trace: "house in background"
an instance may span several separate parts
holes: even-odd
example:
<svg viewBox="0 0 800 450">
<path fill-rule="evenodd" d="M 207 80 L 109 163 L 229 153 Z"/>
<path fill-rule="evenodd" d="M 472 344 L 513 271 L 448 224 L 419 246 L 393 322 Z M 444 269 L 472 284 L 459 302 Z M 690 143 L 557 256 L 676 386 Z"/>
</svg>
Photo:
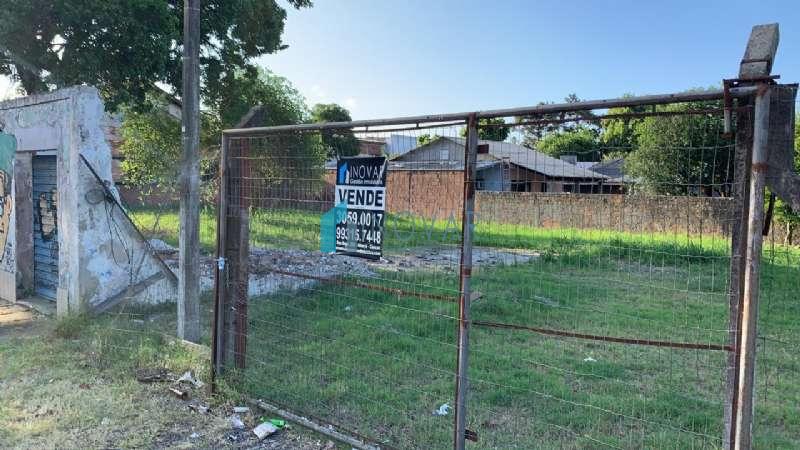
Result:
<svg viewBox="0 0 800 450">
<path fill-rule="evenodd" d="M 592 164 L 589 169 L 595 172 L 600 173 L 609 177 L 609 182 L 624 185 L 630 185 L 636 182 L 634 178 L 625 174 L 624 169 L 624 158 L 616 158 L 606 161 L 597 162 Z"/>
<path fill-rule="evenodd" d="M 622 193 L 625 185 L 621 179 L 559 159 L 544 154 L 513 143 L 485 140 L 479 140 L 476 189 L 481 191 L 545 192 L 564 193 Z M 464 163 L 465 139 L 456 137 L 437 137 L 427 144 L 414 148 L 391 160 L 390 169 L 421 170 L 462 170 Z"/>
<path fill-rule="evenodd" d="M 381 135 L 366 135 L 358 137 L 360 154 L 365 155 L 385 155 L 391 158 L 399 156 L 418 146 L 417 137 L 399 134 L 390 134 L 389 136 Z"/>
<path fill-rule="evenodd" d="M 383 155 L 385 151 L 386 146 L 386 142 L 382 140 L 378 139 L 362 138 L 357 138 L 358 146 L 360 155 L 379 156 Z"/>
</svg>

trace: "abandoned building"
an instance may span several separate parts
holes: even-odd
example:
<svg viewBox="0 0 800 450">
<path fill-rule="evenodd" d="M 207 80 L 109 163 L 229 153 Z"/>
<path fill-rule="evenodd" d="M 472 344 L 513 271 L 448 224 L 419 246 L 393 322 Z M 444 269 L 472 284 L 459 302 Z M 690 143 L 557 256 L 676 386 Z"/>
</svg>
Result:
<svg viewBox="0 0 800 450">
<path fill-rule="evenodd" d="M 166 266 L 132 222 L 121 202 L 113 181 L 111 150 L 104 131 L 108 117 L 96 89 L 89 87 L 74 87 L 45 94 L 14 99 L 0 103 L 0 177 L 2 213 L 0 220 L 0 244 L 4 245 L 0 259 L 0 298 L 14 302 L 33 297 L 55 302 L 59 314 L 84 311 L 102 311 L 128 299 L 151 303 L 175 300 L 178 283 L 173 272 Z"/>
<path fill-rule="evenodd" d="M 487 140 L 480 140 L 478 148 L 478 160 L 476 189 L 480 191 L 492 191 L 574 193 L 622 193 L 624 189 L 623 179 L 617 176 L 611 176 L 558 159 L 513 143 Z M 465 142 L 464 138 L 447 137 L 438 137 L 391 160 L 390 170 L 459 170 L 463 168 Z"/>
</svg>

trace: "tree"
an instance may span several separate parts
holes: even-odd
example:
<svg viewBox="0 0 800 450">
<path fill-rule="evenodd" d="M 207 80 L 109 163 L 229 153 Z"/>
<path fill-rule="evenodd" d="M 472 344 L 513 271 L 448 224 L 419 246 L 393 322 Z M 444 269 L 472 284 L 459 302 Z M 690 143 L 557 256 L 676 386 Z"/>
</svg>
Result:
<svg viewBox="0 0 800 450">
<path fill-rule="evenodd" d="M 309 120 L 310 114 L 304 98 L 288 79 L 275 74 L 269 70 L 258 68 L 247 68 L 226 76 L 224 83 L 224 89 L 225 95 L 221 96 L 209 105 L 209 112 L 218 117 L 220 125 L 224 127 L 234 127 L 252 107 L 258 105 L 263 107 L 265 112 L 262 126 L 287 125 L 304 123 Z"/>
<path fill-rule="evenodd" d="M 723 127 L 722 118 L 719 114 L 687 115 L 665 117 L 646 117 L 633 126 L 635 148 L 627 157 L 625 165 L 627 174 L 637 179 L 637 186 L 647 192 L 659 194 L 696 194 L 730 196 L 733 170 L 733 141 L 722 136 Z M 657 111 L 682 112 L 710 108 L 722 108 L 721 102 L 695 102 L 691 103 L 674 104 L 657 107 Z"/>
<path fill-rule="evenodd" d="M 436 139 L 440 138 L 440 136 L 434 134 L 426 133 L 418 136 L 417 141 L 418 146 L 422 146 L 427 144 L 431 142 Z"/>
<path fill-rule="evenodd" d="M 201 117 L 201 172 L 208 176 L 216 170 L 218 157 L 216 150 L 222 128 L 233 127 L 254 105 L 261 105 L 265 111 L 263 125 L 276 125 L 297 124 L 307 122 L 310 116 L 303 97 L 287 80 L 268 71 L 260 69 L 256 71 L 241 71 L 230 80 L 226 81 L 228 95 L 211 105 Z M 166 112 L 167 96 L 150 94 L 147 101 L 155 107 L 144 111 L 124 109 L 124 119 L 121 132 L 123 141 L 121 151 L 125 158 L 121 166 L 127 182 L 142 187 L 155 184 L 161 186 L 174 183 L 177 178 L 178 163 L 181 153 L 180 121 Z M 322 162 L 317 154 L 319 150 L 311 141 L 304 138 L 300 140 L 308 145 L 297 145 L 290 143 L 299 155 L 311 155 L 313 161 Z M 263 147 L 254 147 L 251 151 L 263 151 Z"/>
<path fill-rule="evenodd" d="M 0 58 L 0 74 L 9 75 L 20 82 L 26 94 L 32 94 L 74 84 L 89 84 L 97 86 L 103 94 L 109 107 L 114 108 L 122 104 L 143 105 L 156 82 L 163 82 L 179 94 L 181 86 L 183 0 L 5 0 L 0 18 L 0 41 L 5 58 Z M 231 74 L 252 66 L 251 59 L 286 48 L 281 41 L 287 11 L 274 0 L 207 0 L 202 2 L 201 72 L 204 83 L 202 94 L 205 103 L 221 97 L 225 91 L 223 80 Z M 286 0 L 294 8 L 311 7 L 311 0 Z"/>
<path fill-rule="evenodd" d="M 558 130 L 547 134 L 537 142 L 537 150 L 555 158 L 559 158 L 563 155 L 570 154 L 576 155 L 578 161 L 598 161 L 602 159 L 602 152 L 598 138 L 598 133 L 597 129 L 582 125 L 568 130 Z"/>
<path fill-rule="evenodd" d="M 800 224 L 800 211 L 795 211 L 780 198 L 776 198 L 774 213 L 775 221 L 786 226 L 785 240 L 784 244 L 788 244 L 792 242 L 794 233 Z M 800 127 L 797 126 L 800 124 L 800 112 L 798 112 L 795 119 L 794 158 L 794 168 L 796 173 L 800 173 Z"/>
<path fill-rule="evenodd" d="M 622 118 L 610 119 L 602 121 L 602 126 L 599 138 L 600 142 L 606 151 L 605 153 L 612 152 L 616 154 L 626 154 L 633 150 L 636 146 L 636 138 L 635 129 L 640 123 L 644 119 L 633 117 L 631 118 Z M 622 107 L 610 108 L 607 113 L 609 115 L 643 113 L 649 110 L 647 106 L 640 105 L 631 107 Z M 632 93 L 623 94 L 623 98 L 633 97 Z"/>
<path fill-rule="evenodd" d="M 518 122 L 535 122 L 521 127 L 523 135 L 522 144 L 527 147 L 533 149 L 537 149 L 537 143 L 547 135 L 559 131 L 568 131 L 576 128 L 581 124 L 581 120 L 590 119 L 595 115 L 590 111 L 575 111 L 569 112 L 538 114 L 530 115 L 516 118 Z M 564 98 L 565 103 L 577 103 L 581 101 L 579 97 L 573 93 Z M 548 103 L 542 102 L 538 105 L 547 105 Z M 546 123 L 534 123 L 538 121 L 542 121 Z"/>
<path fill-rule="evenodd" d="M 328 158 L 347 156 L 353 156 L 359 154 L 359 145 L 358 141 L 350 129 L 338 129 L 334 130 L 323 130 L 321 133 L 322 144 L 326 147 Z M 337 122 L 348 122 L 352 120 L 349 112 L 346 108 L 334 103 L 329 104 L 318 104 L 314 105 L 311 111 L 311 119 L 314 123 Z"/>
<path fill-rule="evenodd" d="M 494 118 L 490 119 L 479 119 L 478 124 L 478 136 L 480 140 L 505 141 L 510 133 L 510 128 L 507 126 L 502 126 L 507 122 L 502 118 Z M 465 127 L 461 129 L 460 134 L 463 138 L 467 136 L 467 128 Z"/>
</svg>

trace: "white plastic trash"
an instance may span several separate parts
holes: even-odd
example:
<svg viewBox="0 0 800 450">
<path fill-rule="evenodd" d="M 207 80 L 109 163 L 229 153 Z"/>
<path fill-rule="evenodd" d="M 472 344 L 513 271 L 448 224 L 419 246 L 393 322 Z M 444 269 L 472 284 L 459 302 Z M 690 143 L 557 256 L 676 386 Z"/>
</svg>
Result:
<svg viewBox="0 0 800 450">
<path fill-rule="evenodd" d="M 433 415 L 438 416 L 444 416 L 448 415 L 448 413 L 451 407 L 447 403 L 443 403 L 438 409 L 433 412 Z"/>
<path fill-rule="evenodd" d="M 266 437 L 278 431 L 278 428 L 270 422 L 264 422 L 259 425 L 253 429 L 253 433 L 256 435 L 259 440 L 263 440 Z"/>
</svg>

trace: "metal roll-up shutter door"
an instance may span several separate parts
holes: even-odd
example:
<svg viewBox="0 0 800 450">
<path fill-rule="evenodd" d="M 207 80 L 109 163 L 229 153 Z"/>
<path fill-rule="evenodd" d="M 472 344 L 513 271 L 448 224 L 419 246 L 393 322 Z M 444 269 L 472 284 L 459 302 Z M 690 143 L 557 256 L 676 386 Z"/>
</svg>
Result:
<svg viewBox="0 0 800 450">
<path fill-rule="evenodd" d="M 34 156 L 32 165 L 34 228 L 34 289 L 37 294 L 48 299 L 55 300 L 58 283 L 58 238 L 57 215 L 58 198 L 57 187 L 57 171 L 56 156 Z"/>
</svg>

